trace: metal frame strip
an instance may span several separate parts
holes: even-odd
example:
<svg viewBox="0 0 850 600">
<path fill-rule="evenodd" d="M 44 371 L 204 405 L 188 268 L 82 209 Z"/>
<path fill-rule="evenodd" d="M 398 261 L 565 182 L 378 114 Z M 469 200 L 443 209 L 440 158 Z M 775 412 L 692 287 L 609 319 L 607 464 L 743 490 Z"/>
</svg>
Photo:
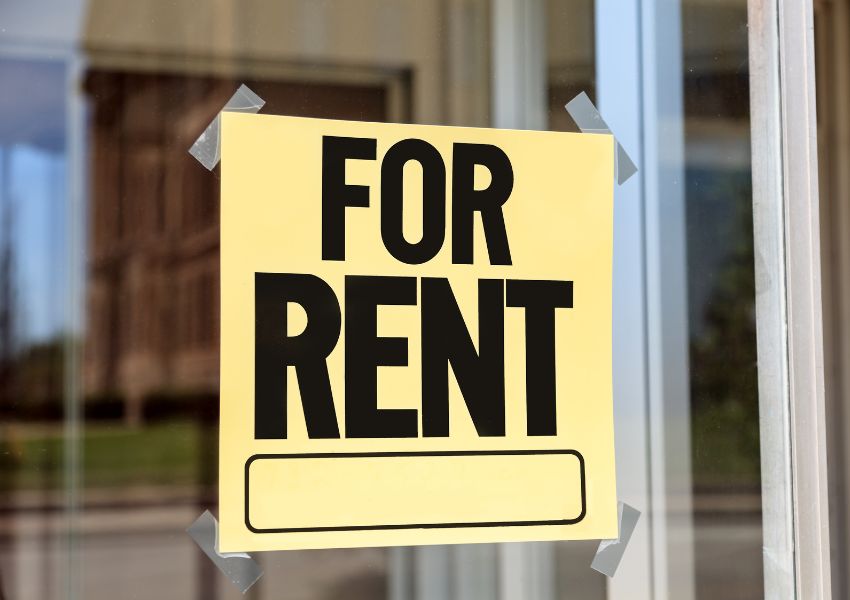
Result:
<svg viewBox="0 0 850 600">
<path fill-rule="evenodd" d="M 820 242 L 815 107 L 815 87 L 812 0 L 749 0 L 751 101 L 757 313 L 765 580 L 765 597 L 830 598 L 829 534 L 820 270 Z"/>
</svg>

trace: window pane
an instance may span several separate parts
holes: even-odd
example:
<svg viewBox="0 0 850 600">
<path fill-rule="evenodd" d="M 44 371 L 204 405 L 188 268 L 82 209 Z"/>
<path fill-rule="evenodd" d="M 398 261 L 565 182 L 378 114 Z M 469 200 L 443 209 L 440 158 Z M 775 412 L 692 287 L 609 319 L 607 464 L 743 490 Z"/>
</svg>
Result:
<svg viewBox="0 0 850 600">
<path fill-rule="evenodd" d="M 647 568 L 617 575 L 634 590 L 662 590 L 660 565 L 686 561 L 689 575 L 670 598 L 754 598 L 763 596 L 759 432 L 755 331 L 746 0 L 683 0 L 676 8 L 682 35 L 674 44 L 682 71 L 666 75 L 665 86 L 682 94 L 672 128 L 682 127 L 683 154 L 662 169 L 648 148 L 655 133 L 646 91 L 616 95 L 602 87 L 604 63 L 596 51 L 601 24 L 594 0 L 300 0 L 131 2 L 41 0 L 0 6 L 0 508 L 0 598 L 112 598 L 122 589 L 140 598 L 237 598 L 238 593 L 184 532 L 198 514 L 217 505 L 219 338 L 219 170 L 206 171 L 187 150 L 242 82 L 266 101 L 263 113 L 357 120 L 578 131 L 563 105 L 582 91 L 601 106 L 635 105 L 634 144 L 625 148 L 641 167 L 636 178 L 617 189 L 617 211 L 628 192 L 640 209 L 626 226 L 643 238 L 637 257 L 638 347 L 648 348 L 654 299 L 648 284 L 651 245 L 650 208 L 659 204 L 649 180 L 683 195 L 684 272 L 660 274 L 687 314 L 680 379 L 687 383 L 678 401 L 688 418 L 666 413 L 653 422 L 649 383 L 616 404 L 633 403 L 644 436 L 636 460 L 647 474 L 640 482 L 643 538 L 627 550 Z M 542 544 L 258 553 L 265 575 L 246 597 L 321 600 L 460 598 L 620 599 L 605 577 L 589 568 L 599 541 Z M 679 455 L 687 457 L 683 498 L 670 495 L 657 478 Z M 686 523 L 687 553 L 670 555 L 668 541 L 680 533 L 666 521 Z M 654 67 L 647 52 L 636 78 L 648 87 Z M 658 0 L 628 0 L 629 6 L 662 6 Z M 644 377 L 656 365 L 636 356 Z"/>
<path fill-rule="evenodd" d="M 763 595 L 759 431 L 755 320 L 755 300 L 750 143 L 747 9 L 745 0 L 717 4 L 687 0 L 682 5 L 684 60 L 685 166 L 688 273 L 687 283 L 690 345 L 691 427 L 695 533 L 694 540 L 695 584 L 698 598 L 751 598 Z"/>
</svg>

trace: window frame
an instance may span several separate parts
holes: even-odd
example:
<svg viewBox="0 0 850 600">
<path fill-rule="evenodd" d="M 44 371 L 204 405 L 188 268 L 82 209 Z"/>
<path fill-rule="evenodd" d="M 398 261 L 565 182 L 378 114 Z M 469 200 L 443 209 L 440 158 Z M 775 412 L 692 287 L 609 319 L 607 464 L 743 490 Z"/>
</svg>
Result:
<svg viewBox="0 0 850 600">
<path fill-rule="evenodd" d="M 831 598 L 822 309 L 820 272 L 821 268 L 815 90 L 813 0 L 749 0 L 749 11 L 751 112 L 756 266 L 756 305 L 758 346 L 765 581 L 765 597 Z"/>
</svg>

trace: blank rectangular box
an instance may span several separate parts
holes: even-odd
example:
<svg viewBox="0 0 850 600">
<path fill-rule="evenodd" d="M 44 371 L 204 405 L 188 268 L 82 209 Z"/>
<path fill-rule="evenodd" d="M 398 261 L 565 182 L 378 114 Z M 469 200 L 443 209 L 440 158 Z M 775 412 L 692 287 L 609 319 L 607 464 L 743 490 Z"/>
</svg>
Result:
<svg viewBox="0 0 850 600">
<path fill-rule="evenodd" d="M 253 533 L 267 533 L 516 526 L 569 525 L 582 521 L 586 511 L 584 460 L 579 452 L 571 450 L 524 450 L 483 452 L 352 453 L 289 455 L 254 455 L 245 464 L 245 524 Z"/>
</svg>

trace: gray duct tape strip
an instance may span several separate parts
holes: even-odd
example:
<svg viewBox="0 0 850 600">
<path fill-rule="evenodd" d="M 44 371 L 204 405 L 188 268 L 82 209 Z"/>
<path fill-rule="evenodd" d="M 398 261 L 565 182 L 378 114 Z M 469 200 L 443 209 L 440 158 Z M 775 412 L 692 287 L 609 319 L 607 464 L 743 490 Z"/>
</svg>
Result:
<svg viewBox="0 0 850 600">
<path fill-rule="evenodd" d="M 619 538 L 610 540 L 601 540 L 596 554 L 591 564 L 591 568 L 609 577 L 614 577 L 640 516 L 640 511 L 621 501 L 618 506 L 619 532 Z"/>
<path fill-rule="evenodd" d="M 207 510 L 187 529 L 188 533 L 201 549 L 243 594 L 263 575 L 263 571 L 259 564 L 246 553 L 218 553 L 218 523 L 214 516 Z"/>
<path fill-rule="evenodd" d="M 213 170 L 220 160 L 220 111 L 213 120 L 189 149 L 189 153 L 201 163 L 207 170 Z M 242 83 L 221 111 L 227 111 L 251 113 L 257 113 L 266 102 L 246 86 Z"/>
<path fill-rule="evenodd" d="M 584 91 L 582 92 L 565 105 L 567 111 L 583 133 L 592 133 L 613 134 L 595 106 Z M 618 183 L 621 185 L 637 172 L 637 168 L 621 144 L 615 140 L 617 149 L 615 157 L 615 170 Z"/>
</svg>

